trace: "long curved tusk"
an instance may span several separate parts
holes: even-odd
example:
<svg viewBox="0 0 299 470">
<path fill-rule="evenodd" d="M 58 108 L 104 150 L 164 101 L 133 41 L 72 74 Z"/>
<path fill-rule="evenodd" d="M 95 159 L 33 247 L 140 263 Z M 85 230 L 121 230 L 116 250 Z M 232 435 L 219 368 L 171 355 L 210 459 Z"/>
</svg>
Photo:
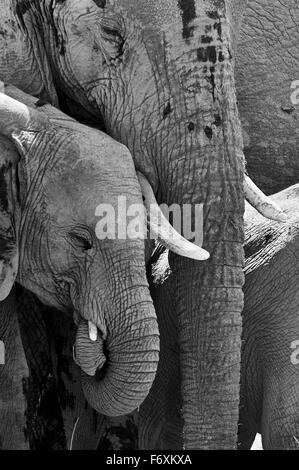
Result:
<svg viewBox="0 0 299 470">
<path fill-rule="evenodd" d="M 244 184 L 245 197 L 250 204 L 261 214 L 265 217 L 272 220 L 280 222 L 285 222 L 289 219 L 287 216 L 277 204 L 269 199 L 253 182 L 247 175 L 245 175 Z"/>
<path fill-rule="evenodd" d="M 151 186 L 142 173 L 137 172 L 137 174 L 144 198 L 144 204 L 149 217 L 150 227 L 153 234 L 160 240 L 162 244 L 176 254 L 189 258 L 203 261 L 209 259 L 210 255 L 207 251 L 183 238 L 170 224 L 162 212 L 157 202 Z"/>
</svg>

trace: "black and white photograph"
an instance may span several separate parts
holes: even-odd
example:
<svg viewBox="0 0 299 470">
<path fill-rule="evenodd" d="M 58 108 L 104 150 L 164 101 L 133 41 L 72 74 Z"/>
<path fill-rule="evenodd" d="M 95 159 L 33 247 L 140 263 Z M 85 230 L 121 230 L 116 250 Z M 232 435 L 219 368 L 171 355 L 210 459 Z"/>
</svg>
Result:
<svg viewBox="0 0 299 470">
<path fill-rule="evenodd" d="M 102 466 L 195 465 L 197 451 L 299 450 L 299 0 L 0 0 L 0 450 L 12 451 L 82 451 L 97 451 Z"/>
</svg>

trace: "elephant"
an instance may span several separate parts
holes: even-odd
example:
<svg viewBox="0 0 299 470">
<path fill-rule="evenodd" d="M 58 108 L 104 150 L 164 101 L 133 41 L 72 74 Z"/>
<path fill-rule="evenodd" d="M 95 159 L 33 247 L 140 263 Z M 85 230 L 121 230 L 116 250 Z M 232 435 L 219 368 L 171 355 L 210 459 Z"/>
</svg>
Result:
<svg viewBox="0 0 299 470">
<path fill-rule="evenodd" d="M 210 257 L 191 259 L 196 249 L 189 248 L 189 257 L 180 255 L 177 244 L 169 255 L 170 275 L 174 298 L 174 314 L 178 323 L 178 341 L 181 367 L 182 411 L 184 419 L 184 444 L 187 449 L 230 449 L 236 447 L 238 415 L 241 341 L 241 314 L 243 307 L 244 224 L 243 219 L 245 196 L 266 216 L 285 222 L 285 215 L 263 195 L 245 174 L 242 133 L 236 99 L 234 72 L 234 32 L 239 26 L 238 10 L 247 2 L 201 0 L 160 1 L 136 0 L 87 0 L 69 1 L 5 0 L 2 14 L 6 17 L 1 40 L 0 79 L 61 107 L 65 111 L 102 129 L 115 140 L 126 146 L 133 158 L 135 170 L 144 176 L 140 179 L 151 199 L 155 196 L 158 204 L 204 206 L 203 246 Z M 95 372 L 94 356 L 85 351 L 81 358 L 86 370 Z M 145 420 L 152 401 L 140 408 L 141 420 Z M 34 283 L 20 281 L 33 291 Z M 192 227 L 197 222 L 193 214 Z M 135 399 L 129 407 L 137 406 Z M 118 409 L 124 413 L 125 405 Z M 147 435 L 152 435 L 148 426 Z"/>
<path fill-rule="evenodd" d="M 298 142 L 299 84 L 299 6 L 297 0 L 260 0 L 250 1 L 244 11 L 237 42 L 235 58 L 236 62 L 235 75 L 237 91 L 238 105 L 242 124 L 244 140 L 244 151 L 246 158 L 248 172 L 261 189 L 267 194 L 273 194 L 299 182 Z"/>
<path fill-rule="evenodd" d="M 271 196 L 272 201 L 284 210 L 288 217 L 288 222 L 284 224 L 268 221 L 247 204 L 244 217 L 245 221 L 245 260 L 244 308 L 242 314 L 242 341 L 240 407 L 238 449 L 243 450 L 250 450 L 257 433 L 262 433 L 264 450 L 283 449 L 298 449 L 299 417 L 298 397 L 299 393 L 299 368 L 298 267 L 297 244 L 299 240 L 299 184 Z M 151 279 L 151 292 L 156 311 L 163 311 L 158 321 L 161 334 L 161 357 L 158 372 L 161 376 L 161 383 L 167 383 L 166 398 L 162 396 L 158 405 L 160 413 L 154 412 L 154 397 L 161 395 L 160 384 L 155 381 L 153 387 L 156 393 L 150 393 L 152 414 L 157 434 L 153 436 L 151 442 L 163 449 L 183 449 L 183 427 L 179 411 L 181 407 L 180 385 L 181 375 L 178 357 L 178 325 L 174 315 L 175 303 L 167 252 L 164 249 L 156 252 L 152 260 Z"/>
<path fill-rule="evenodd" d="M 250 449 L 257 432 L 262 434 L 263 449 L 272 450 L 284 450 L 299 449 L 299 302 L 298 287 L 299 283 L 298 268 L 299 220 L 299 185 L 297 184 L 270 197 L 281 206 L 289 216 L 288 223 L 283 226 L 263 220 L 247 206 L 245 215 L 246 238 L 245 242 L 246 264 L 245 270 L 246 280 L 244 288 L 243 334 L 242 350 L 239 443 L 240 449 Z"/>
<path fill-rule="evenodd" d="M 95 233 L 96 222 L 95 209 L 97 202 L 108 201 L 112 207 L 116 206 L 118 194 L 126 194 L 128 204 L 143 204 L 140 188 L 131 155 L 125 147 L 99 131 L 82 126 L 48 104 L 39 109 L 34 106 L 37 100 L 9 86 L 5 86 L 5 92 L 0 95 L 0 133 L 7 139 L 1 143 L 1 229 L 0 233 L 1 251 L 0 300 L 6 300 L 16 280 L 27 289 L 36 293 L 43 302 L 68 314 L 73 311 L 78 328 L 75 349 L 75 357 L 83 372 L 82 384 L 85 395 L 94 408 L 103 414 L 118 415 L 134 410 L 144 400 L 154 378 L 158 361 L 159 337 L 155 313 L 146 280 L 144 258 L 144 241 L 137 238 L 98 240 Z M 121 256 L 124 273 L 120 273 L 117 261 Z M 102 369 L 102 380 L 95 376 L 97 368 Z M 125 373 L 130 379 L 124 385 L 122 377 Z M 125 215 L 118 214 L 120 224 Z"/>
</svg>

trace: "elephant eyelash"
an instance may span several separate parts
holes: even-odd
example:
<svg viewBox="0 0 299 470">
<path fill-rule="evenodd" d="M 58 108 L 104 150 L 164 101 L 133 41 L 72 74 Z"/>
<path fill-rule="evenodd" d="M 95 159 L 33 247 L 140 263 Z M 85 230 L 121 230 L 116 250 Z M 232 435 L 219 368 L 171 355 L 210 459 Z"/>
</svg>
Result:
<svg viewBox="0 0 299 470">
<path fill-rule="evenodd" d="M 125 41 L 121 34 L 120 35 L 119 31 L 113 28 L 105 26 L 102 26 L 102 32 L 103 30 L 102 38 L 106 40 L 110 42 L 110 43 L 113 42 L 115 47 L 117 48 L 117 51 L 116 51 L 118 55 L 121 55 L 124 47 Z"/>
<path fill-rule="evenodd" d="M 122 36 L 117 29 L 110 27 L 106 26 L 102 26 L 102 29 L 107 36 L 107 37 L 109 40 L 112 35 L 119 43 L 124 42 L 124 40 Z"/>
<path fill-rule="evenodd" d="M 68 234 L 69 239 L 76 249 L 80 249 L 82 251 L 88 251 L 92 249 L 93 247 L 91 236 L 89 232 L 82 234 L 84 233 L 78 233 L 74 231 L 70 231 Z"/>
</svg>

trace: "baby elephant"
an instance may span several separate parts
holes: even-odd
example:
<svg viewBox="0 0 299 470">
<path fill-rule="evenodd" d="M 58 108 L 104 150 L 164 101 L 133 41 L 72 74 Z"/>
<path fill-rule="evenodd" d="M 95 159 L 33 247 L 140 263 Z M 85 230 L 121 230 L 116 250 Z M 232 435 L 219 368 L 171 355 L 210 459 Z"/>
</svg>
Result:
<svg viewBox="0 0 299 470">
<path fill-rule="evenodd" d="M 288 216 L 288 222 L 284 224 L 277 224 L 264 219 L 248 206 L 246 210 L 246 242 L 245 246 L 246 260 L 245 307 L 243 314 L 243 339 L 240 426 L 240 449 L 250 449 L 257 432 L 262 433 L 263 449 L 299 449 L 299 185 L 295 185 L 271 197 L 272 200 L 278 203 Z"/>
<path fill-rule="evenodd" d="M 127 148 L 99 131 L 83 126 L 49 105 L 37 108 L 35 99 L 8 85 L 0 96 L 0 302 L 9 295 L 15 280 L 34 293 L 45 303 L 65 312 L 73 313 L 78 327 L 75 349 L 76 360 L 82 369 L 82 384 L 86 398 L 97 411 L 109 415 L 120 415 L 134 410 L 145 398 L 154 379 L 158 361 L 159 337 L 155 312 L 147 284 L 144 256 L 144 240 L 136 237 L 117 239 L 110 236 L 101 240 L 96 235 L 97 218 L 96 211 L 100 204 L 105 204 L 117 211 L 119 196 L 125 197 L 128 207 L 143 205 L 141 190 L 131 155 Z M 126 214 L 119 213 L 117 223 L 121 225 Z M 100 378 L 95 376 L 97 369 L 102 369 Z M 135 214 L 135 222 L 144 223 Z M 5 357 L 8 365 L 11 358 Z"/>
</svg>

